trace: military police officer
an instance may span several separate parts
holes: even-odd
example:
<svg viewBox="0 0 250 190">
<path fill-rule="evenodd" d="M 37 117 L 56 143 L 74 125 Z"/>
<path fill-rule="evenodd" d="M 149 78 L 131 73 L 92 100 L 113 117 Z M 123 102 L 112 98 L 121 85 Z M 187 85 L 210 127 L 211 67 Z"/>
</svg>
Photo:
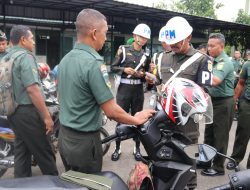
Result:
<svg viewBox="0 0 250 190">
<path fill-rule="evenodd" d="M 189 45 L 192 37 L 191 32 L 192 34 L 193 28 L 189 24 L 185 18 L 181 17 L 172 17 L 167 23 L 165 27 L 164 35 L 166 43 L 170 45 L 172 52 L 164 53 L 162 58 L 161 65 L 158 64 L 157 69 L 157 75 L 158 81 L 156 84 L 158 85 L 166 83 L 180 68 L 182 64 L 193 57 L 198 51 Z M 211 73 L 212 69 L 212 63 L 210 57 L 204 54 L 200 54 L 199 58 L 192 61 L 192 64 L 179 74 L 178 77 L 186 78 L 191 80 L 202 86 L 207 86 L 211 85 L 212 81 L 212 77 Z M 185 126 L 174 126 L 169 128 L 172 130 L 176 130 L 182 132 L 186 136 L 190 138 L 192 142 L 190 143 L 197 143 L 199 135 L 199 126 L 191 118 Z M 189 188 L 194 188 L 197 184 L 196 178 L 193 178 L 189 184 Z M 152 81 L 146 77 L 147 80 L 150 84 Z"/>
<path fill-rule="evenodd" d="M 156 53 L 154 53 L 152 60 L 152 62 L 150 66 L 151 68 L 151 72 L 156 75 L 157 71 L 157 65 L 160 69 L 162 61 L 166 55 L 164 55 L 168 53 L 172 50 L 171 49 L 170 45 L 166 44 L 165 35 L 165 26 L 161 28 L 159 34 L 158 41 L 161 42 L 162 48 L 163 46 L 163 51 Z M 160 78 L 161 80 L 161 75 L 159 76 Z"/>
<path fill-rule="evenodd" d="M 7 38 L 5 34 L 5 33 L 0 30 L 0 59 L 5 55 L 7 54 L 7 50 L 6 52 L 7 46 Z"/>
<path fill-rule="evenodd" d="M 142 47 L 146 44 L 148 39 L 150 39 L 151 31 L 149 27 L 145 24 L 140 24 L 135 27 L 133 32 L 134 42 L 130 45 L 124 45 L 120 46 L 115 57 L 115 59 L 111 66 L 111 70 L 117 74 L 121 76 L 120 84 L 118 90 L 116 98 L 118 104 L 127 112 L 131 111 L 131 115 L 133 115 L 137 112 L 143 110 L 144 97 L 143 84 L 145 76 L 144 77 L 144 72 L 147 60 L 143 60 L 145 57 Z M 116 148 L 114 152 L 110 158 L 114 161 L 118 160 L 121 153 L 120 145 L 120 141 L 116 141 Z M 135 138 L 136 146 L 134 150 L 134 155 L 136 160 L 140 160 L 141 154 L 140 156 L 140 152 L 139 145 L 140 147 L 140 142 L 138 138 Z M 137 70 L 135 70 L 136 67 L 143 62 L 143 65 Z"/>
<path fill-rule="evenodd" d="M 208 45 L 208 49 L 209 55 L 214 58 L 213 71 L 213 87 L 209 88 L 209 93 L 211 97 L 213 105 L 213 124 L 206 125 L 205 130 L 205 136 L 204 143 L 208 144 L 216 148 L 218 152 L 225 154 L 227 153 L 228 142 L 229 138 L 229 132 L 232 124 L 234 111 L 234 102 L 233 98 L 234 92 L 234 70 L 233 65 L 224 51 L 225 41 L 224 35 L 220 33 L 213 33 L 209 35 Z M 219 156 L 214 159 L 212 168 L 203 170 L 201 174 L 209 176 L 224 175 L 224 158 Z"/>
<path fill-rule="evenodd" d="M 158 81 L 161 81 L 164 83 L 178 70 L 182 64 L 193 56 L 198 51 L 191 47 L 190 43 L 192 36 L 191 34 L 193 30 L 187 21 L 187 20 L 181 17 L 173 17 L 166 23 L 164 34 L 166 43 L 170 45 L 172 51 L 164 53 L 162 58 L 161 65 L 157 67 L 157 75 Z M 178 75 L 178 77 L 186 78 L 191 80 L 201 85 L 211 85 L 212 81 L 211 75 L 212 67 L 212 63 L 210 57 L 202 54 L 198 59 L 193 61 L 191 65 Z M 190 121 L 185 127 L 179 126 L 174 129 L 181 131 L 192 140 L 193 143 L 197 143 L 198 141 L 199 132 L 198 125 Z M 158 82 L 158 85 L 162 83 Z"/>
<path fill-rule="evenodd" d="M 234 98 L 237 102 L 239 96 L 240 98 L 243 91 L 243 96 L 239 100 L 239 114 L 237 127 L 235 140 L 233 150 L 231 157 L 235 159 L 238 165 L 241 161 L 242 161 L 246 152 L 247 147 L 250 137 L 250 126 L 249 128 L 250 119 L 249 114 L 250 116 L 250 59 L 248 59 L 248 60 L 243 66 L 240 73 L 239 80 L 239 81 L 236 87 L 235 92 Z M 228 169 L 233 169 L 234 167 L 234 163 L 230 162 L 226 165 Z M 250 154 L 248 157 L 247 168 L 250 169 Z M 249 58 L 250 52 L 250 51 L 247 52 Z"/>
</svg>

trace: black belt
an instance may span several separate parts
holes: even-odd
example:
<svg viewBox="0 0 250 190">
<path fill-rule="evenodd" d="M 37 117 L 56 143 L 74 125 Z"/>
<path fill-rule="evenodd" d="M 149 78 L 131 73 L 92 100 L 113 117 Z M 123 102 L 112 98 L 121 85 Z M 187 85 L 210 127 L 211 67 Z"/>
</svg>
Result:
<svg viewBox="0 0 250 190">
<path fill-rule="evenodd" d="M 223 100 L 232 98 L 234 96 L 228 96 L 224 97 L 211 97 L 212 101 L 214 101 L 215 99 L 215 101 L 219 100 Z"/>
<path fill-rule="evenodd" d="M 80 131 L 73 128 L 62 125 L 62 127 L 63 127 L 68 130 L 76 133 L 87 134 L 91 134 L 99 132 L 99 130 L 93 131 Z"/>
<path fill-rule="evenodd" d="M 36 107 L 32 104 L 20 104 L 22 105 L 18 105 L 18 107 Z"/>
</svg>

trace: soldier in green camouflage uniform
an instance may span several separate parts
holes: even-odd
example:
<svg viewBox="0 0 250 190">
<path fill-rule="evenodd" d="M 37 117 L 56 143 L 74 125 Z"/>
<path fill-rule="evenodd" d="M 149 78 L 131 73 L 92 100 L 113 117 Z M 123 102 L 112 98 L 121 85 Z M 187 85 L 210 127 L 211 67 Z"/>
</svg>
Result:
<svg viewBox="0 0 250 190">
<path fill-rule="evenodd" d="M 237 127 L 235 140 L 233 150 L 231 157 L 235 159 L 238 165 L 241 161 L 242 161 L 245 155 L 247 147 L 250 137 L 250 125 L 249 127 L 250 119 L 250 67 L 250 60 L 249 58 L 246 63 L 243 66 L 240 72 L 239 81 L 236 87 L 235 92 L 234 99 L 237 100 L 243 94 L 242 98 L 239 99 L 239 114 Z M 231 162 L 230 161 L 227 165 L 228 170 L 229 169 L 233 169 L 235 165 Z M 247 165 L 247 169 L 250 169 L 250 154 L 248 157 Z M 247 54 L 250 59 L 250 52 L 250 51 L 248 51 Z"/>
</svg>

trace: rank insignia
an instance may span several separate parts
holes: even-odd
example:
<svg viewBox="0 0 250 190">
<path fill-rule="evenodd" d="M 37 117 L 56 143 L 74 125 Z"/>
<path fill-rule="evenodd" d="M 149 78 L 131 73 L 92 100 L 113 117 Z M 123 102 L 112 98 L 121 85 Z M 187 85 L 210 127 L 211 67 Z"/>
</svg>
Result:
<svg viewBox="0 0 250 190">
<path fill-rule="evenodd" d="M 212 61 L 210 60 L 208 60 L 208 71 L 212 72 L 213 66 L 212 65 Z"/>
</svg>

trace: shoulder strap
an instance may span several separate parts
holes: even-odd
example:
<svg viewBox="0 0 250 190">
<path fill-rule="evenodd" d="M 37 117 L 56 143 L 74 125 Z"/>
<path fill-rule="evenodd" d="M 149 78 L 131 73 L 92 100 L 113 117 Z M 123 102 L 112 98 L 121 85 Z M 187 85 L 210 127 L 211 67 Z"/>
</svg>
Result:
<svg viewBox="0 0 250 190">
<path fill-rule="evenodd" d="M 18 51 L 16 52 L 15 52 L 10 55 L 9 54 L 9 53 L 4 56 L 1 60 L 7 61 L 11 59 L 15 59 L 21 55 L 25 53 L 25 51 Z"/>
<path fill-rule="evenodd" d="M 153 56 L 152 60 L 155 65 L 156 63 L 156 61 L 157 53 L 154 53 Z"/>
<path fill-rule="evenodd" d="M 160 79 L 162 79 L 162 76 L 160 71 L 161 69 L 162 58 L 164 53 L 163 51 L 162 54 L 161 52 L 157 59 L 158 65 L 157 63 L 157 68 Z"/>
<path fill-rule="evenodd" d="M 175 74 L 171 76 L 168 81 L 164 84 L 164 88 L 162 89 L 165 89 L 168 84 L 175 78 L 176 78 L 178 74 L 179 74 L 189 66 L 195 61 L 200 58 L 203 54 L 198 51 L 196 53 L 187 60 L 180 66 L 179 70 L 178 70 L 174 73 Z"/>
<path fill-rule="evenodd" d="M 25 53 L 25 51 L 16 51 L 18 52 L 14 52 L 11 56 L 11 58 L 15 59 L 16 58 Z"/>
<path fill-rule="evenodd" d="M 123 54 L 123 58 L 121 62 L 122 63 L 125 61 L 126 57 L 125 47 L 123 46 L 121 46 Z"/>
</svg>

